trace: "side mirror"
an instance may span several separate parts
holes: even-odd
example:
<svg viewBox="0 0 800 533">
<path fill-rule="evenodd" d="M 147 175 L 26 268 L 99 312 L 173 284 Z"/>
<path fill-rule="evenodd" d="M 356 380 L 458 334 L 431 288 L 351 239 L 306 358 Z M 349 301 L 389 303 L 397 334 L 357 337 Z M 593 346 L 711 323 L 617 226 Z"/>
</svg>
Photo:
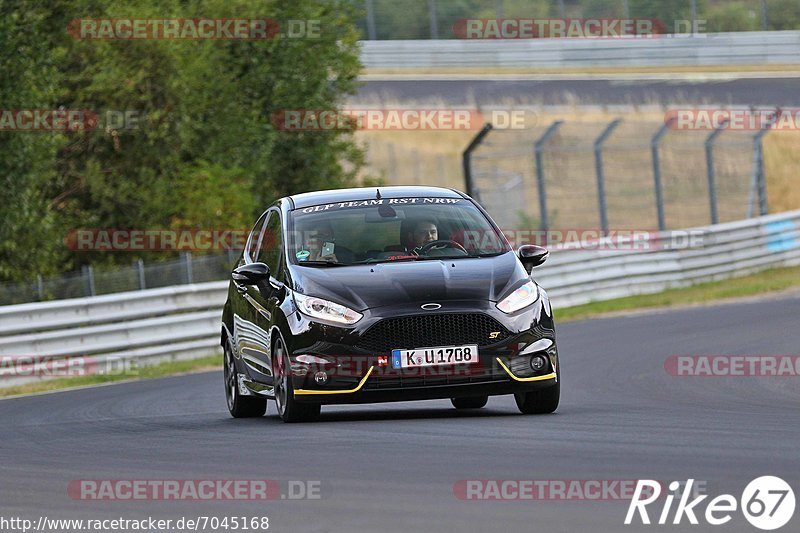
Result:
<svg viewBox="0 0 800 533">
<path fill-rule="evenodd" d="M 270 274 L 270 268 L 264 263 L 257 262 L 255 263 L 245 264 L 233 270 L 231 277 L 236 283 L 247 285 L 254 285 L 260 282 L 269 280 Z"/>
<path fill-rule="evenodd" d="M 540 246 L 534 245 L 522 245 L 517 251 L 517 255 L 528 273 L 530 273 L 533 268 L 542 264 L 546 261 L 549 256 L 550 252 L 546 249 Z"/>
</svg>

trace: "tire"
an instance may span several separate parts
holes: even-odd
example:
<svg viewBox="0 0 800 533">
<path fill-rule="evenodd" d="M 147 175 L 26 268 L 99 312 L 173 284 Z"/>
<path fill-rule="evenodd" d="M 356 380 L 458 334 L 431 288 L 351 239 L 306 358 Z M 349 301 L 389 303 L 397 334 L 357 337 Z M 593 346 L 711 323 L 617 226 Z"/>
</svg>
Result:
<svg viewBox="0 0 800 533">
<path fill-rule="evenodd" d="M 232 417 L 237 418 L 243 418 L 260 417 L 264 415 L 267 409 L 267 400 L 264 398 L 241 395 L 238 389 L 238 379 L 232 351 L 227 340 L 224 345 L 224 377 L 226 398 L 229 411 Z"/>
<path fill-rule="evenodd" d="M 477 396 L 475 397 L 469 397 L 451 398 L 451 402 L 454 407 L 459 410 L 470 409 L 476 409 L 484 407 L 488 401 L 488 396 Z"/>
<path fill-rule="evenodd" d="M 547 414 L 552 413 L 558 408 L 560 397 L 560 382 L 550 387 L 544 389 L 523 393 L 518 393 L 514 394 L 516 403 L 520 411 L 524 414 Z"/>
<path fill-rule="evenodd" d="M 300 403 L 295 400 L 292 380 L 289 376 L 290 362 L 281 339 L 277 338 L 274 344 L 272 359 L 274 387 L 274 395 L 279 416 L 287 423 L 311 421 L 319 416 L 321 409 L 320 404 L 306 403 Z"/>
</svg>

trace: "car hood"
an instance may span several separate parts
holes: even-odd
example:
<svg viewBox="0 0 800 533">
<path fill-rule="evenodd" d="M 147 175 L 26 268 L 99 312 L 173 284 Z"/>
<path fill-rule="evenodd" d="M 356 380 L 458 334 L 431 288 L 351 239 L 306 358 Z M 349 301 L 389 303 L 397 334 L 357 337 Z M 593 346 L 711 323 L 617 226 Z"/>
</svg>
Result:
<svg viewBox="0 0 800 533">
<path fill-rule="evenodd" d="M 512 251 L 499 256 L 469 259 L 409 261 L 338 267 L 307 267 L 290 265 L 293 289 L 306 295 L 315 296 L 346 305 L 357 311 L 393 305 L 461 300 L 497 301 L 530 278 Z"/>
</svg>

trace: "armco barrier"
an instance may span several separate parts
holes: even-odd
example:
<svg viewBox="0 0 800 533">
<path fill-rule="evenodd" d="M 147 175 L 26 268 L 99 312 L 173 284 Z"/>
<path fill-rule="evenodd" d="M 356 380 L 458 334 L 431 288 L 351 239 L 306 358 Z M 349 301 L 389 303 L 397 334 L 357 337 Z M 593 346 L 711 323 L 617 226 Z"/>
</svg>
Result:
<svg viewBox="0 0 800 533">
<path fill-rule="evenodd" d="M 196 358 L 218 352 L 221 310 L 227 291 L 227 282 L 221 281 L 76 299 L 0 307 L 0 356 L 26 355 L 87 356 L 98 361 L 109 359 L 135 359 L 143 364 L 170 359 Z M 646 251 L 575 250 L 554 252 L 547 264 L 534 271 L 534 277 L 548 292 L 556 309 L 567 306 L 637 294 L 651 293 L 704 281 L 724 279 L 774 267 L 800 265 L 800 210 L 691 230 L 697 246 L 680 248 L 677 240 L 685 241 L 685 233 L 662 233 Z M 19 383 L 19 379 L 1 379 L 0 386 Z"/>
<path fill-rule="evenodd" d="M 554 68 L 613 66 L 692 66 L 762 64 L 796 64 L 800 62 L 800 31 L 775 31 L 771 32 L 745 32 L 686 35 L 667 35 L 655 38 L 555 39 L 459 40 L 394 40 L 362 41 L 361 61 L 366 68 L 374 69 L 460 67 L 505 67 Z"/>
<path fill-rule="evenodd" d="M 700 282 L 718 280 L 747 274 L 774 267 L 800 265 L 800 210 L 695 229 L 686 231 L 696 237 L 700 244 L 694 247 L 682 247 L 676 240 L 685 241 L 685 232 L 663 232 L 648 250 L 642 251 L 579 250 L 554 253 L 548 263 L 534 272 L 534 277 L 548 292 L 556 308 L 633 295 L 658 292 L 671 288 L 683 287 Z"/>
<path fill-rule="evenodd" d="M 0 307 L 0 356 L 74 356 L 85 357 L 88 364 L 132 359 L 143 365 L 165 361 L 198 358 L 219 352 L 219 338 L 221 311 L 227 292 L 227 281 L 201 283 L 83 298 Z M 7 377 L 0 380 L 0 387 L 19 384 L 37 379 L 29 377 Z"/>
</svg>

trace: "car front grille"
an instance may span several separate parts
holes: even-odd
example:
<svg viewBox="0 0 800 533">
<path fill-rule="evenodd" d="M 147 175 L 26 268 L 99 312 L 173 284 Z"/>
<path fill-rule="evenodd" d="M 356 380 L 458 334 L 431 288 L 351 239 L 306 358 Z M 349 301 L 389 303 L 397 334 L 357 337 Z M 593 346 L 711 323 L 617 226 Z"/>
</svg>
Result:
<svg viewBox="0 0 800 533">
<path fill-rule="evenodd" d="M 378 354 L 387 353 L 394 349 L 411 349 L 416 348 L 475 344 L 480 347 L 499 343 L 510 337 L 511 333 L 494 319 L 487 315 L 479 313 L 440 313 L 436 314 L 425 314 L 383 319 L 372 326 L 363 334 L 358 346 L 363 349 Z"/>
</svg>

